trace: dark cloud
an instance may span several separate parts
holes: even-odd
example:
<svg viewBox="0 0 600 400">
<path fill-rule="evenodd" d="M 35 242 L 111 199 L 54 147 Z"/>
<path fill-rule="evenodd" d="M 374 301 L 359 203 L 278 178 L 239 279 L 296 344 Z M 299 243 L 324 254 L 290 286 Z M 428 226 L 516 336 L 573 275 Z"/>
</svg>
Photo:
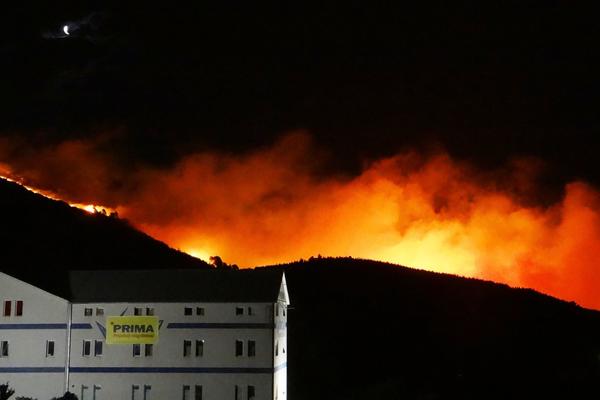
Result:
<svg viewBox="0 0 600 400">
<path fill-rule="evenodd" d="M 600 181 L 594 159 L 599 148 L 593 143 L 600 127 L 597 109 L 599 88 L 595 58 L 597 25 L 588 9 L 561 2 L 550 2 L 542 6 L 482 6 L 474 8 L 410 6 L 382 10 L 374 6 L 297 6 L 266 9 L 255 4 L 200 4 L 172 6 L 123 2 L 97 3 L 93 10 L 80 3 L 49 7 L 41 3 L 36 11 L 4 14 L 25 24 L 15 32 L 59 31 L 66 21 L 75 21 L 82 37 L 75 40 L 47 40 L 27 34 L 13 36 L 3 51 L 4 98 L 0 130 L 54 141 L 85 137 L 107 130 L 125 132 L 114 141 L 114 149 L 128 158 L 159 164 L 172 163 L 191 152 L 214 149 L 239 153 L 266 144 L 288 130 L 305 129 L 334 154 L 330 168 L 359 172 L 362 161 L 386 156 L 407 148 L 425 148 L 439 143 L 457 157 L 467 158 L 483 167 L 497 165 L 516 155 L 532 155 L 547 159 L 559 181 L 577 176 Z"/>
</svg>

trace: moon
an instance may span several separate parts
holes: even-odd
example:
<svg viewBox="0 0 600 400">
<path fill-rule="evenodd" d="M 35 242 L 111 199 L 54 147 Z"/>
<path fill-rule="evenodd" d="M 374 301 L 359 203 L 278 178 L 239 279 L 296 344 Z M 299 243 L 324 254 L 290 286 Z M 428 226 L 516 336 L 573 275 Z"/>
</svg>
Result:
<svg viewBox="0 0 600 400">
<path fill-rule="evenodd" d="M 63 27 L 63 31 L 66 35 L 70 35 L 69 31 L 69 27 L 68 25 L 64 25 Z"/>
</svg>

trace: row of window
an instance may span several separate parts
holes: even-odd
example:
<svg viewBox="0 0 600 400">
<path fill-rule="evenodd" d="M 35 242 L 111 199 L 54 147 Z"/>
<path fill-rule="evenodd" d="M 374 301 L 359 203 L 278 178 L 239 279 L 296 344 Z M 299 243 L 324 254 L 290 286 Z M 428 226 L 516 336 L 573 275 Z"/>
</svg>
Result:
<svg viewBox="0 0 600 400">
<path fill-rule="evenodd" d="M 23 314 L 23 309 L 24 305 L 22 300 L 4 300 L 3 307 L 3 316 L 12 316 L 13 310 L 13 302 L 14 304 L 14 316 L 22 316 Z"/>
<path fill-rule="evenodd" d="M 93 356 L 97 357 L 103 355 L 103 348 L 104 342 L 101 340 L 86 340 L 84 339 L 82 343 L 82 356 L 87 357 L 92 356 L 92 347 L 93 349 Z M 203 357 L 205 340 L 195 340 L 193 353 L 195 357 Z M 256 341 L 252 340 L 248 340 L 246 346 L 248 357 L 256 357 Z M 183 345 L 183 357 L 192 357 L 192 340 L 184 340 Z M 46 340 L 46 357 L 53 357 L 55 354 L 55 342 L 52 340 Z M 9 353 L 9 341 L 0 341 L 0 357 L 8 357 Z M 240 357 L 244 355 L 244 342 L 241 340 L 236 340 L 235 345 L 235 353 L 236 357 Z M 135 343 L 132 347 L 132 355 L 135 357 L 142 357 L 142 345 Z M 148 357 L 153 356 L 153 344 L 145 344 L 143 348 L 144 349 L 143 356 Z M 279 355 L 279 346 L 276 342 L 275 351 L 275 355 Z M 285 348 L 282 352 L 285 353 Z"/>
<path fill-rule="evenodd" d="M 190 316 L 194 315 L 199 316 L 205 316 L 205 307 L 188 307 L 187 305 L 184 309 L 184 316 Z M 154 308 L 150 307 L 143 308 L 141 307 L 135 307 L 133 315 L 138 316 L 144 315 L 151 316 L 155 315 Z M 235 307 L 235 315 L 255 315 L 253 308 L 249 306 L 250 307 Z M 90 307 L 84 307 L 84 316 L 88 317 L 94 315 L 94 308 Z M 104 308 L 96 307 L 95 310 L 95 316 L 104 316 Z M 22 313 L 22 301 L 20 301 L 20 309 Z M 9 312 L 10 314 L 10 303 L 8 307 Z M 6 309 L 6 301 L 5 303 L 5 311 Z M 283 312 L 285 316 L 285 309 Z"/>
<path fill-rule="evenodd" d="M 254 357 L 256 354 L 256 342 L 253 340 L 248 340 L 247 343 L 247 356 L 250 357 Z M 244 352 L 244 342 L 240 340 L 236 340 L 235 345 L 235 353 L 236 357 L 238 357 L 243 356 Z"/>
<path fill-rule="evenodd" d="M 182 400 L 203 400 L 203 385 L 183 385 L 182 390 Z M 245 385 L 245 391 L 243 386 L 239 385 L 234 386 L 233 400 L 244 400 L 243 392 L 245 392 L 245 400 L 256 400 L 256 387 L 253 385 Z M 142 385 L 134 384 L 131 388 L 131 400 L 151 400 L 151 385 Z M 94 385 L 92 391 L 89 386 L 81 385 L 80 400 L 96 400 L 102 388 L 100 385 Z"/>
<path fill-rule="evenodd" d="M 53 357 L 55 354 L 55 342 L 52 340 L 47 340 L 46 342 L 45 349 L 46 357 Z M 8 357 L 9 355 L 9 341 L 3 340 L 1 341 L 0 342 L 0 357 Z"/>
<path fill-rule="evenodd" d="M 135 307 L 134 310 L 134 314 L 135 316 L 139 316 L 144 315 L 153 316 L 154 314 L 154 308 L 149 307 L 143 308 L 139 307 Z M 87 308 L 84 308 L 84 316 L 88 317 L 94 315 L 94 308 L 89 307 L 85 307 Z M 95 307 L 95 315 L 98 316 L 104 316 L 104 308 L 99 307 Z M 145 314 L 144 313 L 145 310 Z"/>
<path fill-rule="evenodd" d="M 92 340 L 83 340 L 82 353 L 83 357 L 87 357 L 92 355 Z M 93 347 L 94 351 L 93 355 L 96 356 L 102 356 L 103 352 L 103 343 L 105 343 L 101 340 L 94 340 L 93 342 L 94 346 Z"/>
</svg>

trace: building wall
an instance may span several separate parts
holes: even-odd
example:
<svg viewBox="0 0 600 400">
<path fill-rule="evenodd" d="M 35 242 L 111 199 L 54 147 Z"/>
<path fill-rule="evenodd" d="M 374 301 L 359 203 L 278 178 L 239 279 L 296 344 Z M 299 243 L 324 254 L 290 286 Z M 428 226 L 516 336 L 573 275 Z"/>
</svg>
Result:
<svg viewBox="0 0 600 400">
<path fill-rule="evenodd" d="M 143 399 L 144 386 L 148 387 L 146 400 L 171 398 L 181 399 L 184 384 L 191 386 L 190 399 L 194 399 L 193 392 L 195 385 L 203 385 L 203 399 L 234 399 L 235 386 L 238 385 L 238 400 L 247 399 L 248 385 L 255 387 L 255 400 L 271 399 L 273 394 L 273 304 L 257 303 L 112 303 L 72 304 L 72 326 L 82 328 L 72 330 L 69 386 L 71 391 L 81 396 L 83 389 L 84 400 L 93 399 L 95 387 L 96 400 L 117 398 L 132 399 L 132 385 L 138 385 L 140 389 L 138 399 Z M 144 356 L 144 344 L 139 357 L 133 355 L 133 345 L 103 345 L 103 356 L 94 356 L 94 340 L 104 341 L 103 327 L 107 316 L 132 315 L 137 306 L 145 316 L 147 308 L 152 308 L 156 317 L 161 321 L 158 343 L 153 346 L 152 356 Z M 83 356 L 83 340 L 91 340 L 91 356 Z M 195 352 L 195 340 L 203 341 L 203 355 L 196 357 Z M 191 340 L 191 354 L 184 357 L 184 340 Z M 236 357 L 236 341 L 243 341 L 243 355 Z M 255 341 L 255 356 L 248 356 L 248 341 Z M 85 308 L 92 309 L 92 316 L 85 316 Z M 185 315 L 185 307 L 191 308 L 193 315 Z M 197 315 L 196 310 L 200 306 L 204 311 L 204 315 Z M 97 315 L 97 309 L 103 309 L 102 315 Z M 242 315 L 237 314 L 236 309 L 244 310 Z"/>
<path fill-rule="evenodd" d="M 189 399 L 194 400 L 195 386 L 202 386 L 203 400 L 231 399 L 247 400 L 250 386 L 255 391 L 254 400 L 286 399 L 287 385 L 287 316 L 283 313 L 288 300 L 280 300 L 277 306 L 272 303 L 109 303 L 73 304 L 0 272 L 0 341 L 9 342 L 9 355 L 0 359 L 0 381 L 9 383 L 16 392 L 15 397 L 22 396 L 44 399 L 62 395 L 66 388 L 79 396 L 80 400 L 108 400 L 121 399 L 150 400 L 183 399 L 184 386 L 190 386 Z M 149 307 L 161 322 L 158 343 L 153 346 L 152 355 L 146 356 L 143 344 L 140 349 L 140 356 L 133 356 L 133 345 L 107 345 L 105 341 L 106 316 L 133 315 L 135 308 L 140 308 L 145 316 Z M 46 356 L 46 344 L 48 340 L 54 341 L 54 356 Z M 3 316 L 4 299 L 11 301 L 11 315 Z M 203 340 L 203 355 L 196 356 L 194 343 Z M 83 355 L 83 340 L 91 341 L 90 356 Z M 15 316 L 16 301 L 23 301 L 23 315 Z M 102 355 L 94 355 L 94 341 L 102 342 Z M 191 341 L 190 356 L 184 356 L 184 340 Z M 243 355 L 236 355 L 236 341 L 243 342 Z M 250 340 L 255 342 L 255 355 L 248 354 Z M 85 315 L 85 308 L 92 309 L 91 315 Z M 203 309 L 203 316 L 197 313 L 198 308 Z M 186 315 L 186 308 L 191 309 L 191 315 Z"/>
<path fill-rule="evenodd" d="M 273 399 L 278 400 L 287 400 L 287 354 L 288 350 L 287 345 L 287 303 L 279 301 L 276 305 L 274 319 L 275 323 L 274 336 L 274 347 L 273 354 L 274 376 Z"/>
<path fill-rule="evenodd" d="M 65 371 L 67 340 L 68 302 L 5 274 L 0 272 L 0 341 L 8 341 L 9 353 L 7 357 L 0 357 L 0 379 L 2 383 L 8 382 L 16 392 L 16 396 L 27 396 L 43 399 L 63 394 L 65 386 Z M 48 340 L 54 341 L 54 356 L 46 356 L 46 344 Z M 11 301 L 11 315 L 4 315 L 4 301 Z M 16 315 L 16 301 L 23 301 L 22 317 Z"/>
</svg>

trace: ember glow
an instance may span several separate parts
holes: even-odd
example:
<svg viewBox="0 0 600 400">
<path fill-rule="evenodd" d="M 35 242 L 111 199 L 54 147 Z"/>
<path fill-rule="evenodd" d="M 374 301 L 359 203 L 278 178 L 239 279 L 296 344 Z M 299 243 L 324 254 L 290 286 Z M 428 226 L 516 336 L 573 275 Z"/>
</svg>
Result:
<svg viewBox="0 0 600 400">
<path fill-rule="evenodd" d="M 109 215 L 117 211 L 110 208 L 94 204 L 85 204 L 79 203 L 69 202 L 61 198 L 57 195 L 48 190 L 38 189 L 28 185 L 24 183 L 24 179 L 16 179 L 9 176 L 4 175 L 0 174 L 0 179 L 10 182 L 19 184 L 21 186 L 31 192 L 52 200 L 61 201 L 66 202 L 69 206 L 80 209 L 87 212 L 91 214 L 96 213 L 101 213 L 107 215 Z"/>
<path fill-rule="evenodd" d="M 500 173 L 483 173 L 442 153 L 429 156 L 407 153 L 376 161 L 366 166 L 360 175 L 352 177 L 323 177 L 315 173 L 315 151 L 307 135 L 293 133 L 271 147 L 240 156 L 207 153 L 190 155 L 169 169 L 139 169 L 133 172 L 120 170 L 108 162 L 91 164 L 89 173 L 96 178 L 94 195 L 98 203 L 109 205 L 143 231 L 175 247 L 203 259 L 219 254 L 225 262 L 248 266 L 285 262 L 320 254 L 326 256 L 350 256 L 386 261 L 424 269 L 492 280 L 520 287 L 527 287 L 600 310 L 600 268 L 598 264 L 600 245 L 600 194 L 585 182 L 571 182 L 565 186 L 562 198 L 552 204 L 538 205 L 522 199 L 535 188 L 536 164 L 531 162 L 516 162 Z M 64 192 L 75 200 L 90 196 L 89 187 L 79 188 L 67 173 L 51 183 L 55 186 L 64 182 Z M 10 166 L 20 171 L 38 171 L 31 160 L 17 160 Z M 90 147 L 71 145 L 71 149 L 86 150 L 81 154 L 71 153 L 70 159 L 90 160 Z M 128 190 L 110 190 L 115 175 L 121 175 Z M 43 187 L 51 182 L 42 180 L 34 183 Z"/>
</svg>

